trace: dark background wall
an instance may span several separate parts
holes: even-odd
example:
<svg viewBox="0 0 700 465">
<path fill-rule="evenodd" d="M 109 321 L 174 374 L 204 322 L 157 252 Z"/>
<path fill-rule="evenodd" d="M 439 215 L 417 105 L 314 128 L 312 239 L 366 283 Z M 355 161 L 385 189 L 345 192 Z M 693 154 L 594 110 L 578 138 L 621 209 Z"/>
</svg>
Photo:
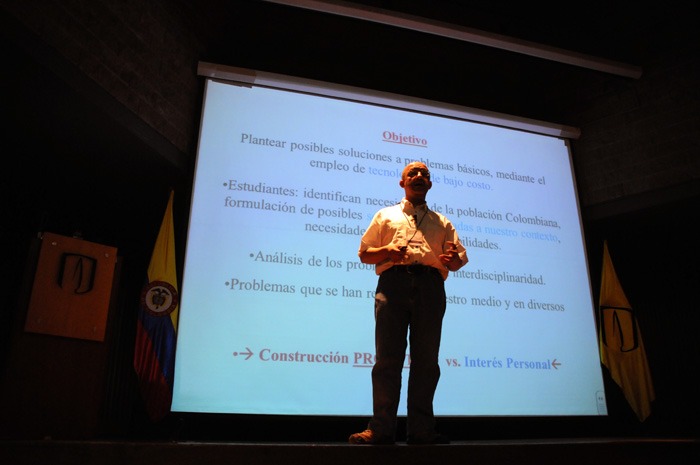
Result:
<svg viewBox="0 0 700 465">
<path fill-rule="evenodd" d="M 687 6 L 668 3 L 643 7 L 636 2 L 558 6 L 554 12 L 527 2 L 395 1 L 364 1 L 356 3 L 400 11 L 640 66 L 644 72 L 639 79 L 625 78 L 430 35 L 258 1 L 188 0 L 76 0 L 64 2 L 0 0 L 3 111 L 2 230 L 3 260 L 0 291 L 0 365 L 6 402 L 18 423 L 0 425 L 2 437 L 166 437 L 175 434 L 195 436 L 298 438 L 299 421 L 316 438 L 345 436 L 349 428 L 362 427 L 365 419 L 336 420 L 332 429 L 325 420 L 227 417 L 170 417 L 156 426 L 145 418 L 131 367 L 137 298 L 170 188 L 175 188 L 176 239 L 181 268 L 204 81 L 195 74 L 198 60 L 386 91 L 579 127 L 582 135 L 571 143 L 586 237 L 594 296 L 598 295 L 602 242 L 606 238 L 622 284 L 639 318 L 657 394 L 651 418 L 639 425 L 615 385 L 606 380 L 610 415 L 604 419 L 454 419 L 443 422 L 456 436 L 511 437 L 546 435 L 697 435 L 699 407 L 693 380 L 700 367 L 700 352 L 696 334 L 700 320 L 695 294 L 698 283 L 696 231 L 700 215 L 699 94 L 700 71 L 698 30 Z M 118 247 L 121 270 L 116 303 L 110 318 L 108 339 L 100 345 L 78 341 L 47 341 L 48 336 L 22 334 L 33 239 L 44 230 Z M 19 389 L 16 375 L 22 375 L 22 385 L 51 385 L 37 393 Z M 94 415 L 77 415 L 89 395 Z M 92 383 L 66 382 L 83 376 Z"/>
</svg>

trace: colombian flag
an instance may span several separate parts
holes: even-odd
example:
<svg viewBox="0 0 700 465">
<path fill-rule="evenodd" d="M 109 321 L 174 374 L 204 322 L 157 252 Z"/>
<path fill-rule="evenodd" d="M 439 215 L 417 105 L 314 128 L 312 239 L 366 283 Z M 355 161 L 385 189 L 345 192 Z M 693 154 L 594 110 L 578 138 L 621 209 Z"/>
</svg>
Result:
<svg viewBox="0 0 700 465">
<path fill-rule="evenodd" d="M 138 315 L 137 330 L 134 359 L 134 367 L 139 379 L 139 384 L 149 415 L 154 422 L 162 419 L 170 410 L 172 398 L 175 352 L 179 297 L 177 289 L 173 217 L 172 213 L 173 191 L 169 199 L 148 269 L 147 283 L 142 290 Z"/>
<path fill-rule="evenodd" d="M 608 251 L 607 243 L 605 241 L 599 305 L 599 332 L 601 361 L 608 369 L 613 379 L 622 389 L 625 397 L 641 422 L 651 414 L 651 404 L 655 396 L 645 350 L 636 317 L 619 282 Z"/>
</svg>

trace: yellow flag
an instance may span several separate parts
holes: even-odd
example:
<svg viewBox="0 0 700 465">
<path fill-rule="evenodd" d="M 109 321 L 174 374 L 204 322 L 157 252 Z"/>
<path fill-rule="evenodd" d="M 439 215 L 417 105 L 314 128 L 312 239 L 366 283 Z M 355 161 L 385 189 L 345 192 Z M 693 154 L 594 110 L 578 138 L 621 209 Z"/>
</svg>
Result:
<svg viewBox="0 0 700 465">
<path fill-rule="evenodd" d="M 169 284 L 173 288 L 172 291 L 177 297 L 177 289 L 176 262 L 173 214 L 173 207 L 174 191 L 171 191 L 166 209 L 147 272 L 148 274 L 148 281 L 152 283 L 158 281 Z M 177 330 L 178 318 L 178 304 L 179 298 L 173 303 L 171 311 L 167 312 L 175 331 Z"/>
<path fill-rule="evenodd" d="M 170 411 L 174 379 L 174 364 L 177 330 L 179 297 L 177 289 L 173 214 L 172 209 L 174 193 L 171 192 L 150 262 L 140 300 L 137 322 L 137 330 L 134 357 L 134 367 L 137 374 L 141 391 L 147 411 L 153 421 L 159 421 Z"/>
<path fill-rule="evenodd" d="M 641 422 L 651 414 L 651 404 L 655 396 L 645 350 L 636 317 L 620 284 L 611 260 L 606 242 L 605 241 L 599 305 L 599 332 L 601 361 L 608 369 L 613 379 L 621 388 L 628 402 Z"/>
</svg>

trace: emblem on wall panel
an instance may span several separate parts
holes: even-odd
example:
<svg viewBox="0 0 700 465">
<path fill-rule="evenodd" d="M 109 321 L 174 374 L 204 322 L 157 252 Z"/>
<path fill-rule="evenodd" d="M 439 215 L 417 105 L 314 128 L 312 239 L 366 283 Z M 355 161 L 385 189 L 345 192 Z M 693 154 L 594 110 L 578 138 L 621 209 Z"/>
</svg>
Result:
<svg viewBox="0 0 700 465">
<path fill-rule="evenodd" d="M 105 332 L 117 254 L 116 248 L 46 232 L 43 237 L 25 325 L 25 331 L 60 336 L 99 341 L 103 341 Z"/>
</svg>

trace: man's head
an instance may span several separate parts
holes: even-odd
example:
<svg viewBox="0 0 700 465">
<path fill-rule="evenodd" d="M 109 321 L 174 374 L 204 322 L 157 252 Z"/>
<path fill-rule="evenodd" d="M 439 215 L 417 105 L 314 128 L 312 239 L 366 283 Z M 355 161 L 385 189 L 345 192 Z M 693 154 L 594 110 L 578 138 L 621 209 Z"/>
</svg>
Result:
<svg viewBox="0 0 700 465">
<path fill-rule="evenodd" d="M 414 204 L 425 203 L 425 197 L 428 191 L 432 187 L 432 183 L 430 179 L 430 173 L 426 165 L 421 162 L 412 162 L 405 167 L 402 173 L 402 178 L 399 185 L 406 191 L 406 198 Z"/>
</svg>

